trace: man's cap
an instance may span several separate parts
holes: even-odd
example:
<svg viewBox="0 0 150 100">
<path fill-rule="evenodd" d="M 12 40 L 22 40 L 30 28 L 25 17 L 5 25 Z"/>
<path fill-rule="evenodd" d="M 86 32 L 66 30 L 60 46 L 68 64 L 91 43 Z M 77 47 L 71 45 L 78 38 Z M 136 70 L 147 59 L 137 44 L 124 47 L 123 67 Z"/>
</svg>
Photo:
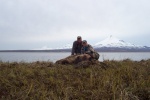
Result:
<svg viewBox="0 0 150 100">
<path fill-rule="evenodd" d="M 81 39 L 83 37 L 79 36 L 78 35 L 77 39 Z"/>
<path fill-rule="evenodd" d="M 87 41 L 85 40 L 81 41 L 84 43 L 87 43 Z"/>
</svg>

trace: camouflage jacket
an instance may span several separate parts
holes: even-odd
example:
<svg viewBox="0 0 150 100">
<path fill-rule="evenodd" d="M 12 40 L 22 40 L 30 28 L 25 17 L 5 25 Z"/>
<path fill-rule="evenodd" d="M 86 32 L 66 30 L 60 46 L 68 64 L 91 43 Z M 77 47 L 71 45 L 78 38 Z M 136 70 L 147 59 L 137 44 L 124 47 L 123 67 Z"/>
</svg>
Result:
<svg viewBox="0 0 150 100">
<path fill-rule="evenodd" d="M 82 47 L 81 52 L 83 54 L 91 54 L 95 51 L 94 50 L 92 46 L 88 44 L 88 46 L 84 47 Z"/>
<path fill-rule="evenodd" d="M 94 50 L 92 46 L 88 44 L 88 46 L 84 47 L 82 47 L 81 52 L 83 54 L 88 54 L 93 58 L 98 60 L 99 58 L 99 54 Z"/>
</svg>

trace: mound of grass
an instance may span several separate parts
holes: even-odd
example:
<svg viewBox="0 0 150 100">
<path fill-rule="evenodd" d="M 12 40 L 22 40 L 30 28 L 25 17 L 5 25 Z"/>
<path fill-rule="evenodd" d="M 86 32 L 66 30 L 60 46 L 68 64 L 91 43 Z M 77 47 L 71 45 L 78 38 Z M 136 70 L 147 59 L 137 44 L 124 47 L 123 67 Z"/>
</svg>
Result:
<svg viewBox="0 0 150 100">
<path fill-rule="evenodd" d="M 122 61 L 105 61 L 98 65 L 89 66 L 85 68 L 79 67 L 77 68 L 72 65 L 58 65 L 51 62 L 37 62 L 29 63 L 21 62 L 19 63 L 15 62 L 11 63 L 7 62 L 0 62 L 0 99 L 5 100 L 150 100 L 150 60 L 143 60 L 138 62 L 136 61 L 132 61 L 127 59 Z"/>
</svg>

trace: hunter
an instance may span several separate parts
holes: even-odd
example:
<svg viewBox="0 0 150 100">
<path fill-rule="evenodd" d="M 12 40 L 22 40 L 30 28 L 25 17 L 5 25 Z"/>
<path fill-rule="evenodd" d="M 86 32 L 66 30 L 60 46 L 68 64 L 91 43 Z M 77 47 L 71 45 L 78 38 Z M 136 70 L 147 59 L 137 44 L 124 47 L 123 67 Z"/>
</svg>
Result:
<svg viewBox="0 0 150 100">
<path fill-rule="evenodd" d="M 82 37 L 80 36 L 78 36 L 76 41 L 73 42 L 72 51 L 71 55 L 76 55 L 74 54 L 78 55 L 76 54 L 81 54 L 82 42 Z"/>
<path fill-rule="evenodd" d="M 83 40 L 82 42 L 83 48 L 82 46 L 81 53 L 84 54 L 89 54 L 90 55 L 92 59 L 94 59 L 98 60 L 100 55 L 96 52 L 90 44 L 88 44 L 86 40 Z"/>
</svg>

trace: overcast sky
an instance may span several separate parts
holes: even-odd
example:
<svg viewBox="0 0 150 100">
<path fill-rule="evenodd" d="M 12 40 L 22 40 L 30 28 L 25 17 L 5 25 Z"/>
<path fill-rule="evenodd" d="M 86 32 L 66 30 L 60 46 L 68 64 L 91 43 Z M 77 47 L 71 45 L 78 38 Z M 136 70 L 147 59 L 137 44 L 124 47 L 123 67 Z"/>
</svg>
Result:
<svg viewBox="0 0 150 100">
<path fill-rule="evenodd" d="M 150 46 L 150 0 L 0 0 L 0 50 L 9 49 L 30 49 L 41 48 L 45 46 L 51 48 L 60 47 L 64 45 L 70 43 L 71 45 L 78 35 L 82 36 L 84 40 L 85 38 L 91 44 L 98 42 L 112 35 L 116 37 L 125 41 L 139 45 L 145 45 Z"/>
</svg>

